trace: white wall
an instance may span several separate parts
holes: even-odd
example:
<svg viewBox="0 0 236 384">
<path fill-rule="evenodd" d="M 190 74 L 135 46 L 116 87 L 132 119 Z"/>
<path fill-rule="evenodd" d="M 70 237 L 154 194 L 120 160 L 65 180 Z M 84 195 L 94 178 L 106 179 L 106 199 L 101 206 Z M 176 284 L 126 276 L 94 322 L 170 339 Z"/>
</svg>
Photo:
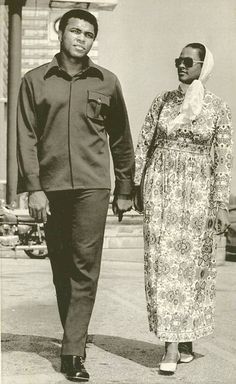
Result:
<svg viewBox="0 0 236 384">
<path fill-rule="evenodd" d="M 236 125 L 236 98 L 235 94 L 236 76 L 236 52 L 235 48 L 236 34 L 236 0 L 120 0 L 117 8 L 112 12 L 100 12 L 99 17 L 100 30 L 99 35 L 99 63 L 113 71 L 120 77 L 128 109 L 134 141 L 135 145 L 145 115 L 154 96 L 161 91 L 176 88 L 178 83 L 173 59 L 178 56 L 181 50 L 189 42 L 202 42 L 208 46 L 215 58 L 215 67 L 211 78 L 208 83 L 208 88 L 228 102 L 232 110 L 234 125 Z M 233 174 L 232 191 L 236 194 L 236 159 Z M 235 137 L 234 153 L 236 158 L 236 135 Z"/>
</svg>

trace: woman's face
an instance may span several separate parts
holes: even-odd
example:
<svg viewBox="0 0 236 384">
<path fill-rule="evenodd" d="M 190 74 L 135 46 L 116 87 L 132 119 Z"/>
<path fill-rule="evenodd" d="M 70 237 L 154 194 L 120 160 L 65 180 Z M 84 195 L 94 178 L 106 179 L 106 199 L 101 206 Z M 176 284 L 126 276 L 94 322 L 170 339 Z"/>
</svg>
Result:
<svg viewBox="0 0 236 384">
<path fill-rule="evenodd" d="M 201 60 L 199 56 L 199 50 L 191 47 L 185 47 L 182 51 L 180 57 L 180 58 L 184 58 L 188 57 L 193 59 L 193 66 L 189 67 L 185 65 L 183 61 L 181 61 L 177 68 L 179 81 L 186 84 L 191 84 L 194 80 L 199 78 L 201 72 L 202 66 L 202 62 L 199 63 L 198 61 L 202 61 Z"/>
</svg>

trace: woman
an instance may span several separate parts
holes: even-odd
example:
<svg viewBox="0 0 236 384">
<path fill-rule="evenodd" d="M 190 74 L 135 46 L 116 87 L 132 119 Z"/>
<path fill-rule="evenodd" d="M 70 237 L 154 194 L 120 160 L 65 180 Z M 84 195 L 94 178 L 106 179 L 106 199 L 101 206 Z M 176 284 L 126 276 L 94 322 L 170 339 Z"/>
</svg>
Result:
<svg viewBox="0 0 236 384">
<path fill-rule="evenodd" d="M 139 189 L 144 168 L 147 160 L 143 192 L 145 257 L 145 284 L 150 332 L 154 332 L 159 339 L 165 343 L 165 352 L 160 367 L 160 373 L 175 373 L 178 361 L 189 362 L 193 359 L 192 341 L 212 333 L 215 295 L 216 263 L 214 257 L 215 242 L 213 235 L 215 231 L 222 232 L 226 230 L 228 225 L 228 205 L 230 181 L 232 141 L 231 118 L 228 106 L 217 96 L 205 89 L 204 85 L 213 69 L 213 57 L 207 47 L 198 43 L 192 43 L 184 47 L 179 58 L 175 60 L 180 84 L 178 89 L 164 94 L 155 98 L 147 115 L 139 137 L 136 153 L 136 169 L 135 178 L 136 192 Z M 148 156 L 152 144 L 152 157 Z M 135 200 L 137 206 L 137 194 Z"/>
</svg>

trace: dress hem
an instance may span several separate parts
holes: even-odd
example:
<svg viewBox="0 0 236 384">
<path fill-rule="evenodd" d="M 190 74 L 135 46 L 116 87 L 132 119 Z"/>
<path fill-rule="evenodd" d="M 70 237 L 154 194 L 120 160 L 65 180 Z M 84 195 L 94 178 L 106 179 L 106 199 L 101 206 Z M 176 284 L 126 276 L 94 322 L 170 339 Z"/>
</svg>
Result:
<svg viewBox="0 0 236 384">
<path fill-rule="evenodd" d="M 214 332 L 214 328 L 215 327 L 211 326 L 210 327 L 202 329 L 193 333 L 183 333 L 178 335 L 171 333 L 173 334 L 168 334 L 163 332 L 159 333 L 154 330 L 150 329 L 150 332 L 154 333 L 159 340 L 165 342 L 181 342 L 194 341 L 199 339 L 203 337 L 206 337 L 210 335 Z"/>
</svg>

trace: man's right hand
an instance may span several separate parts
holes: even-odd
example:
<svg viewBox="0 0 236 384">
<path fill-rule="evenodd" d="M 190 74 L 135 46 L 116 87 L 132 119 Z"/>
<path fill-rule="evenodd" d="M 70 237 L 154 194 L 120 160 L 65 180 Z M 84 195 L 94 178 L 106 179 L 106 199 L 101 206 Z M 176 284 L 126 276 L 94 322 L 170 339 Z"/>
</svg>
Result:
<svg viewBox="0 0 236 384">
<path fill-rule="evenodd" d="M 34 192 L 29 192 L 28 200 L 28 204 L 29 212 L 30 216 L 34 218 L 37 222 L 41 222 L 46 223 L 47 219 L 47 214 L 50 214 L 49 205 L 48 199 L 43 191 L 32 191 Z"/>
</svg>

